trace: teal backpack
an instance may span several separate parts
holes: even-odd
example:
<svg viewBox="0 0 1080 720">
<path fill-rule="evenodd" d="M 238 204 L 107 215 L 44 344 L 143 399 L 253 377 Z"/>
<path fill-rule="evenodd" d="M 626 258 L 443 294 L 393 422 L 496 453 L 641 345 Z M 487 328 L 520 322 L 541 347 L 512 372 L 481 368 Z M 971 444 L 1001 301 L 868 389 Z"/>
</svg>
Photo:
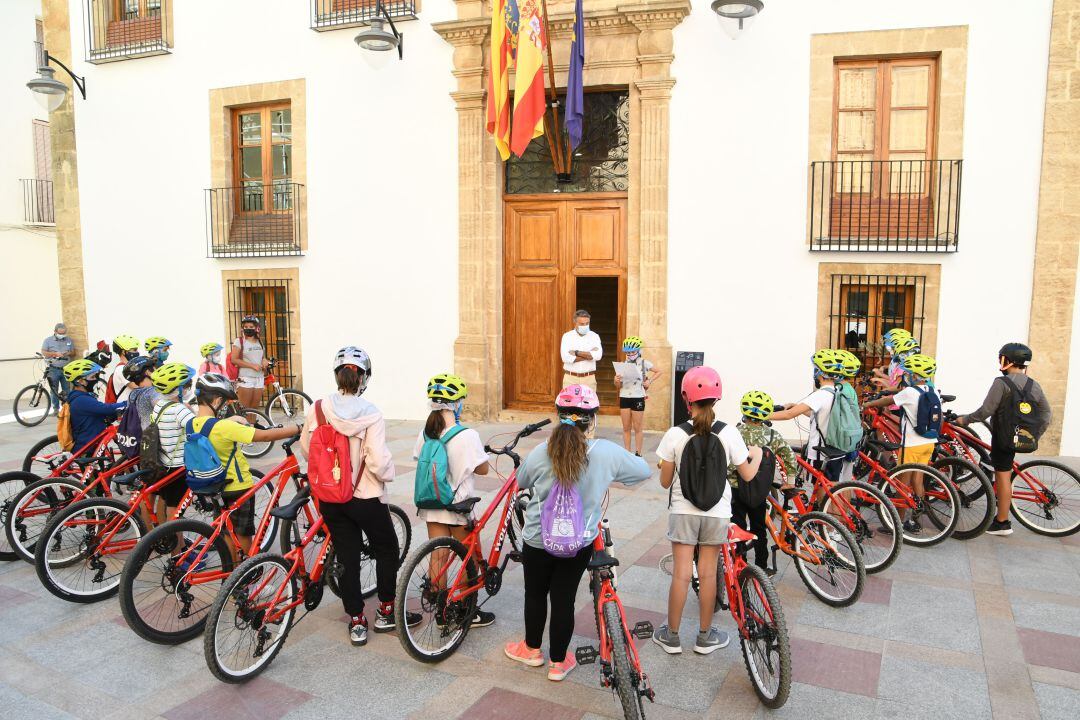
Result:
<svg viewBox="0 0 1080 720">
<path fill-rule="evenodd" d="M 857 395 L 851 385 L 846 383 L 838 383 L 833 390 L 834 398 L 825 435 L 826 444 L 850 454 L 856 450 L 863 435 L 863 431 Z"/>
<path fill-rule="evenodd" d="M 467 428 L 461 425 L 457 425 L 444 434 L 442 438 L 436 439 L 425 437 L 425 441 L 421 449 L 415 474 L 414 503 L 418 509 L 429 509 L 436 510 L 443 509 L 454 503 L 454 497 L 457 489 L 450 486 L 450 476 L 446 446 L 451 440 Z"/>
</svg>

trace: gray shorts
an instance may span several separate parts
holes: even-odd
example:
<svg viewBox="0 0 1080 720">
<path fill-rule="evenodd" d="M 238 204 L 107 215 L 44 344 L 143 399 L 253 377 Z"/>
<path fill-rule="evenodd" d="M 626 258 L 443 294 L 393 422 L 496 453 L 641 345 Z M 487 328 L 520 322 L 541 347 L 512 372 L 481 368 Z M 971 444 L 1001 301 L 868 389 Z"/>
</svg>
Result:
<svg viewBox="0 0 1080 720">
<path fill-rule="evenodd" d="M 727 542 L 729 519 L 685 514 L 670 514 L 667 539 L 672 542 L 688 545 L 719 545 Z"/>
</svg>

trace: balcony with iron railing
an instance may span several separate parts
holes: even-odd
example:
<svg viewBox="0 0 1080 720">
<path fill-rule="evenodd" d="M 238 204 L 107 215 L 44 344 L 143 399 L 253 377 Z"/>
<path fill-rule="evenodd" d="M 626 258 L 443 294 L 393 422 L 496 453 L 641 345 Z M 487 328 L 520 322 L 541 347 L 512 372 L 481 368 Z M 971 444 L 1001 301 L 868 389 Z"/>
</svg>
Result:
<svg viewBox="0 0 1080 720">
<path fill-rule="evenodd" d="M 310 0 L 311 10 L 311 28 L 318 31 L 331 30 L 368 25 L 371 19 L 376 16 L 378 0 Z M 417 19 L 418 0 L 383 0 L 383 5 L 390 17 L 395 20 Z"/>
<path fill-rule="evenodd" d="M 275 181 L 269 185 L 258 182 L 246 183 L 238 187 L 212 188 L 206 190 L 207 257 L 235 257 L 290 256 L 303 254 L 303 232 L 306 210 L 305 185 L 285 181 Z"/>
<path fill-rule="evenodd" d="M 172 16 L 171 0 L 84 0 L 84 22 L 86 34 L 86 60 L 94 64 L 170 53 L 172 30 L 170 23 Z"/>
<path fill-rule="evenodd" d="M 30 179 L 19 179 L 22 186 L 23 204 L 23 213 L 24 223 L 30 225 L 55 225 L 55 218 L 53 195 L 53 182 L 48 180 Z"/>
<path fill-rule="evenodd" d="M 866 251 L 954 252 L 958 249 L 962 166 L 962 160 L 935 160 L 844 160 L 811 162 L 809 176 L 809 242 L 812 250 L 831 251 Z"/>
</svg>

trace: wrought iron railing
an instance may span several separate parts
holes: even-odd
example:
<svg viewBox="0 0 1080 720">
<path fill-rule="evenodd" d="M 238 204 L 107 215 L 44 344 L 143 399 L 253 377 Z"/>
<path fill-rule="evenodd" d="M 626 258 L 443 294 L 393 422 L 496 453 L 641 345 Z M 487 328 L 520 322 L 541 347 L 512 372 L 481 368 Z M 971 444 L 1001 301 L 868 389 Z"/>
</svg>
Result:
<svg viewBox="0 0 1080 720">
<path fill-rule="evenodd" d="M 48 180 L 30 179 L 20 179 L 23 195 L 24 222 L 28 224 L 55 224 L 53 193 L 53 182 Z"/>
<path fill-rule="evenodd" d="M 812 250 L 856 251 L 903 251 L 948 252 L 957 250 L 959 238 L 959 214 L 962 172 L 962 160 L 838 160 L 812 162 L 810 166 L 809 239 Z"/>
<path fill-rule="evenodd" d="M 270 184 L 247 183 L 239 187 L 206 189 L 207 257 L 242 257 L 302 255 L 303 218 L 305 213 L 304 185 L 285 181 L 276 181 Z"/>
<path fill-rule="evenodd" d="M 171 42 L 170 13 L 169 0 L 86 0 L 84 5 L 86 38 L 86 60 L 93 64 L 168 53 Z"/>
<path fill-rule="evenodd" d="M 377 0 L 311 0 L 311 28 L 320 31 L 367 25 L 376 14 Z M 383 0 L 383 5 L 392 19 L 416 19 L 417 0 Z"/>
</svg>

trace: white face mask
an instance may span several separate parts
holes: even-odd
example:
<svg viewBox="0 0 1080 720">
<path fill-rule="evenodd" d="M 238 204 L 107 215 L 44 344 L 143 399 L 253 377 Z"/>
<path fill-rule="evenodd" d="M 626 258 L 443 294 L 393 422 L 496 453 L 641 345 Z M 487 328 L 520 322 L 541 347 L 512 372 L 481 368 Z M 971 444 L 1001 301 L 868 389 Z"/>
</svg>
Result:
<svg viewBox="0 0 1080 720">
<path fill-rule="evenodd" d="M 56 333 L 55 336 L 56 340 L 61 341 L 67 338 L 66 334 L 62 334 Z"/>
<path fill-rule="evenodd" d="M 209 359 L 211 363 L 216 365 L 220 365 L 221 356 L 219 351 L 210 355 Z"/>
<path fill-rule="evenodd" d="M 590 325 L 578 325 L 576 328 L 577 333 L 582 336 L 586 335 L 590 329 Z"/>
</svg>

